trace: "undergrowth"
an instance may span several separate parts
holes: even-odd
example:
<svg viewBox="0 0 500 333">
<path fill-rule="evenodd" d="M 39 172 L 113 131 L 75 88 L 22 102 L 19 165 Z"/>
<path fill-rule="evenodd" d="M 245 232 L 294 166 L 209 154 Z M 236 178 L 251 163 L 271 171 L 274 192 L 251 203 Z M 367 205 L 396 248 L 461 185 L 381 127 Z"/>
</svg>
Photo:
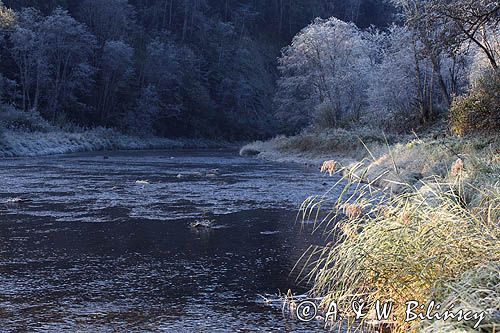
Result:
<svg viewBox="0 0 500 333">
<path fill-rule="evenodd" d="M 453 163 L 449 164 L 444 175 L 425 177 L 414 183 L 399 183 L 406 189 L 398 193 L 390 192 L 374 185 L 382 180 L 391 170 L 366 183 L 367 170 L 362 164 L 342 168 L 339 163 L 331 161 L 325 163 L 322 171 L 331 173 L 343 173 L 343 181 L 339 181 L 336 186 L 343 186 L 332 207 L 324 208 L 329 200 L 328 195 L 308 198 L 301 207 L 302 219 L 306 221 L 315 220 L 314 231 L 324 233 L 327 246 L 313 246 L 304 254 L 302 276 L 314 284 L 311 297 L 321 297 L 326 308 L 331 301 L 341 301 L 339 305 L 345 313 L 350 313 L 349 305 L 354 300 L 363 299 L 372 310 L 376 301 L 393 302 L 395 317 L 382 324 L 390 327 L 393 332 L 462 332 L 475 331 L 473 322 L 435 321 L 421 321 L 405 322 L 405 303 L 410 300 L 416 300 L 423 304 L 435 299 L 445 308 L 485 311 L 485 318 L 478 329 L 484 332 L 494 332 L 499 330 L 500 282 L 499 270 L 500 260 L 500 157 L 493 151 L 488 154 L 458 155 Z M 346 322 L 348 331 L 366 330 L 367 324 L 375 318 L 373 312 L 360 322 L 355 322 L 351 319 Z M 374 331 L 380 328 L 380 323 L 370 326 Z M 394 158 L 393 163 L 396 168 L 398 162 Z"/>
</svg>

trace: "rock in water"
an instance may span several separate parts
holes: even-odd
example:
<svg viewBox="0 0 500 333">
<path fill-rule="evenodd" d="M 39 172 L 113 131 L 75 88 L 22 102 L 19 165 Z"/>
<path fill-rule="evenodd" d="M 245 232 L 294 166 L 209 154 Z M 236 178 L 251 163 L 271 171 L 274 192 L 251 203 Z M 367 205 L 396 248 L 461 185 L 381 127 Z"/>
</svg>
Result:
<svg viewBox="0 0 500 333">
<path fill-rule="evenodd" d="M 201 220 L 197 220 L 193 222 L 190 224 L 191 228 L 200 229 L 210 228 L 213 227 L 213 221 L 205 219 Z"/>
</svg>

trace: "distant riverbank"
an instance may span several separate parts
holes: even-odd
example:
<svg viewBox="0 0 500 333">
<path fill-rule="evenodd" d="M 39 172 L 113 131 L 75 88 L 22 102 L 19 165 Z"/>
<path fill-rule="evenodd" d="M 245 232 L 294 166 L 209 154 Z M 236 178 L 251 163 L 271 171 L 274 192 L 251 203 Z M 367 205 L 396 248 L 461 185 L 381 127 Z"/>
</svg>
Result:
<svg viewBox="0 0 500 333">
<path fill-rule="evenodd" d="M 228 142 L 203 139 L 170 139 L 154 137 L 140 137 L 127 135 L 111 129 L 101 128 L 94 129 L 75 131 L 54 130 L 48 131 L 37 131 L 33 132 L 18 130 L 7 130 L 5 129 L 0 132 L 0 158 L 11 157 L 40 156 L 62 154 L 81 152 L 126 150 L 165 149 L 211 148 L 218 148 L 231 146 Z"/>
</svg>

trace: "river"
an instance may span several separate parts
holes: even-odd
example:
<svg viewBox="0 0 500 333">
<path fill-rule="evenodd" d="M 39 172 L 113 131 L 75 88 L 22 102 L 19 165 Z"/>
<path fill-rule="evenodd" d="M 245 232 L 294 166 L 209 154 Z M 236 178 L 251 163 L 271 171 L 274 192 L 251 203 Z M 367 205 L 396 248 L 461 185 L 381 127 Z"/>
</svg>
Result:
<svg viewBox="0 0 500 333">
<path fill-rule="evenodd" d="M 318 171 L 298 165 L 275 164 L 238 156 L 236 151 L 216 150 L 212 151 L 158 151 L 94 153 L 0 160 L 0 331 L 63 332 L 321 332 L 317 324 L 300 323 L 283 317 L 281 311 L 261 304 L 258 295 L 285 292 L 289 289 L 299 292 L 305 291 L 289 273 L 296 261 L 309 244 L 309 234 L 294 223 L 298 206 L 308 195 L 324 193 L 334 181 L 320 175 Z M 212 219 L 215 225 L 209 229 L 192 228 L 190 224 L 200 218 Z"/>
</svg>

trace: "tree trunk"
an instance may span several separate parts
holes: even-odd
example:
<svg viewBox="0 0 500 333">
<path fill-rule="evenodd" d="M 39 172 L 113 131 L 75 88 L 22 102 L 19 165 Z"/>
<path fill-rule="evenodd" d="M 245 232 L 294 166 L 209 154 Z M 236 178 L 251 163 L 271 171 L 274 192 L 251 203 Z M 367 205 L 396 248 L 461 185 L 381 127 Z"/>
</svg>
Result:
<svg viewBox="0 0 500 333">
<path fill-rule="evenodd" d="M 428 110 L 425 104 L 425 85 L 422 81 L 422 76 L 420 68 L 420 64 L 416 48 L 415 42 L 413 39 L 413 49 L 415 64 L 415 75 L 417 83 L 417 95 L 418 93 L 417 100 L 419 109 L 420 117 L 420 121 L 423 125 L 428 116 Z"/>
<path fill-rule="evenodd" d="M 187 33 L 188 21 L 188 8 L 187 4 L 185 4 L 184 13 L 184 18 L 182 32 L 182 41 L 184 41 Z"/>
<path fill-rule="evenodd" d="M 441 90 L 442 95 L 446 103 L 446 107 L 451 105 L 451 98 L 441 72 L 441 67 L 438 59 L 433 55 L 431 55 L 430 58 L 433 68 L 434 71 L 437 76 L 440 90 Z"/>
</svg>

